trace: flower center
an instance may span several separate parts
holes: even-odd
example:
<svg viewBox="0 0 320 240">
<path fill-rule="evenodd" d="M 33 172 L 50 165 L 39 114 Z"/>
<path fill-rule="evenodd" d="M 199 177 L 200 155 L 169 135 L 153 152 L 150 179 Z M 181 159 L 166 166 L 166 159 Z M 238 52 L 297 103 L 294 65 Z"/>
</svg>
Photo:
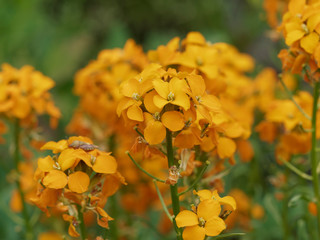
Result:
<svg viewBox="0 0 320 240">
<path fill-rule="evenodd" d="M 141 96 L 137 93 L 133 93 L 132 96 L 133 99 L 137 101 L 139 101 L 140 97 Z"/>
<path fill-rule="evenodd" d="M 58 162 L 56 162 L 53 164 L 53 168 L 59 170 L 61 170 L 61 168 Z"/>
<path fill-rule="evenodd" d="M 160 121 L 160 114 L 161 113 L 157 112 L 153 114 L 154 119 L 158 121 Z"/>
<path fill-rule="evenodd" d="M 202 66 L 203 64 L 203 60 L 199 57 L 197 57 L 196 62 L 196 63 L 198 66 Z"/>
<path fill-rule="evenodd" d="M 173 92 L 170 92 L 168 95 L 167 100 L 169 101 L 173 101 L 175 98 L 175 96 Z"/>
<path fill-rule="evenodd" d="M 204 227 L 206 222 L 201 216 L 198 220 L 199 221 L 199 225 L 200 227 Z"/>
<path fill-rule="evenodd" d="M 201 103 L 202 99 L 201 101 L 201 96 L 197 96 L 195 97 L 198 102 Z"/>
<path fill-rule="evenodd" d="M 309 30 L 306 24 L 302 23 L 304 24 L 301 24 L 301 28 L 306 32 L 307 35 L 309 32 Z"/>
</svg>

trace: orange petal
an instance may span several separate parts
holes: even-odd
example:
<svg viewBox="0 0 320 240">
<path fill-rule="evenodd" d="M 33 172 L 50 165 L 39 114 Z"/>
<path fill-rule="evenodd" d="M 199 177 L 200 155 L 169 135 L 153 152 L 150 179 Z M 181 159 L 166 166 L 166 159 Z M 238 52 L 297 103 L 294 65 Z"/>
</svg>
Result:
<svg viewBox="0 0 320 240">
<path fill-rule="evenodd" d="M 161 143 L 164 139 L 166 135 L 166 131 L 165 128 L 161 122 L 157 121 L 152 121 L 154 122 L 149 123 L 145 129 L 144 130 L 144 136 L 146 140 L 149 144 L 153 145 Z"/>
<path fill-rule="evenodd" d="M 116 159 L 112 156 L 105 154 L 104 154 L 97 157 L 94 164 L 92 168 L 95 172 L 100 173 L 111 174 L 116 172 L 117 168 L 117 164 Z"/>
<path fill-rule="evenodd" d="M 192 192 L 200 197 L 200 201 L 201 201 L 205 200 L 210 199 L 212 198 L 212 194 L 210 190 L 204 189 L 206 190 L 201 190 L 197 192 L 196 191 Z"/>
<path fill-rule="evenodd" d="M 201 75 L 189 75 L 187 78 L 190 88 L 192 92 L 192 95 L 196 97 L 197 96 L 202 96 L 204 93 L 206 88 L 204 80 Z"/>
<path fill-rule="evenodd" d="M 205 229 L 203 227 L 197 226 L 192 226 L 190 227 L 186 227 L 183 232 L 183 240 L 203 240 L 205 237 Z"/>
<path fill-rule="evenodd" d="M 31 107 L 29 102 L 27 98 L 25 97 L 19 97 L 18 99 L 17 97 L 14 107 L 12 109 L 12 114 L 16 117 L 21 119 L 27 117 L 27 116 L 30 112 L 31 111 Z"/>
<path fill-rule="evenodd" d="M 152 91 L 148 93 L 147 93 L 144 98 L 144 105 L 146 108 L 148 112 L 152 113 L 161 112 L 161 108 L 159 108 L 154 104 L 153 99 L 155 95 L 156 97 L 157 93 L 156 91 Z"/>
<path fill-rule="evenodd" d="M 208 108 L 213 111 L 219 111 L 221 109 L 221 105 L 220 101 L 216 96 L 212 95 L 204 95 L 206 96 L 202 96 L 201 99 L 202 100 L 201 103 Z"/>
<path fill-rule="evenodd" d="M 43 145 L 40 150 L 52 150 L 53 153 L 58 153 L 64 150 L 64 149 L 68 148 L 68 145 L 67 140 L 61 140 L 57 142 L 51 141 L 50 141 Z"/>
<path fill-rule="evenodd" d="M 153 99 L 153 101 L 156 107 L 160 108 L 161 110 L 166 104 L 170 103 L 165 99 L 167 98 L 163 98 L 159 95 L 155 95 Z"/>
<path fill-rule="evenodd" d="M 140 107 L 136 105 L 133 105 L 128 108 L 127 115 L 129 119 L 142 122 L 144 120 L 143 115 L 143 113 Z"/>
<path fill-rule="evenodd" d="M 68 180 L 68 185 L 70 190 L 77 193 L 82 193 L 87 191 L 90 181 L 90 180 L 89 176 L 85 173 L 80 171 L 78 171 L 69 175 Z"/>
<path fill-rule="evenodd" d="M 300 44 L 303 49 L 307 52 L 309 53 L 313 53 L 319 42 L 319 35 L 317 33 L 313 32 L 302 38 Z"/>
<path fill-rule="evenodd" d="M 67 139 L 68 145 L 69 145 L 73 143 L 75 141 L 79 141 L 91 144 L 93 144 L 92 140 L 90 138 L 82 136 L 71 136 L 73 137 L 69 137 L 68 141 Z"/>
<path fill-rule="evenodd" d="M 60 155 L 59 154 L 58 162 L 62 170 L 63 171 L 64 171 L 69 168 L 73 167 L 73 166 L 76 162 L 77 159 L 81 159 L 82 160 L 90 167 L 92 167 L 91 162 L 91 158 L 90 154 L 86 153 L 84 150 L 80 149 L 67 149 L 63 151 L 62 151 Z"/>
<path fill-rule="evenodd" d="M 205 229 L 205 234 L 209 236 L 216 236 L 220 234 L 225 228 L 226 230 L 226 225 L 224 221 L 219 217 L 217 216 L 213 216 L 210 220 L 206 222 L 204 229 Z"/>
<path fill-rule="evenodd" d="M 152 82 L 154 87 L 154 88 L 157 92 L 163 99 L 167 99 L 167 97 L 169 93 L 169 84 L 168 82 L 164 82 L 164 81 L 160 79 L 157 79 Z"/>
<path fill-rule="evenodd" d="M 182 129 L 185 125 L 184 122 L 184 118 L 182 114 L 180 112 L 176 111 L 170 111 L 164 113 L 161 118 L 161 121 L 165 127 L 172 131 L 178 131 Z"/>
<path fill-rule="evenodd" d="M 180 106 L 184 108 L 184 110 L 188 110 L 190 107 L 190 100 L 188 96 L 187 94 L 186 96 L 186 94 L 182 92 L 179 92 L 175 94 L 175 100 L 174 100 L 171 102 L 172 104 Z"/>
<path fill-rule="evenodd" d="M 219 215 L 221 211 L 221 207 L 218 201 L 216 200 L 210 199 L 208 200 L 204 200 L 199 203 L 197 210 L 197 214 L 198 216 L 203 218 L 206 222 L 207 221 L 212 218 L 211 217 L 215 216 L 219 216 Z"/>
<path fill-rule="evenodd" d="M 236 145 L 234 141 L 228 138 L 222 137 L 219 140 L 217 148 L 217 151 L 220 158 L 228 158 L 232 156 L 235 153 L 236 149 Z"/>
<path fill-rule="evenodd" d="M 179 213 L 175 218 L 176 222 L 176 223 L 179 228 L 189 226 L 194 226 L 198 224 L 198 215 L 193 212 L 188 210 L 184 210 L 180 212 Z"/>
<path fill-rule="evenodd" d="M 60 189 L 65 187 L 68 181 L 66 174 L 64 172 L 57 170 L 51 170 L 43 179 L 43 183 L 46 187 L 56 189 Z"/>
<path fill-rule="evenodd" d="M 54 169 L 53 166 L 55 163 L 55 161 L 50 157 L 52 156 L 47 156 L 44 158 L 39 158 L 38 161 L 38 167 L 41 171 L 45 172 L 49 172 L 49 171 Z"/>
<path fill-rule="evenodd" d="M 125 98 L 121 100 L 120 100 L 119 104 L 118 104 L 116 112 L 117 112 L 118 117 L 120 117 L 123 110 L 127 109 L 128 108 L 134 104 L 135 102 L 136 101 L 130 98 Z"/>
<path fill-rule="evenodd" d="M 68 230 L 69 235 L 73 237 L 80 237 L 80 234 L 77 232 L 75 227 L 74 227 L 72 223 L 70 223 Z"/>
<path fill-rule="evenodd" d="M 220 204 L 224 205 L 228 205 L 233 209 L 231 210 L 236 210 L 236 202 L 234 198 L 230 196 L 226 196 L 222 198 L 221 198 L 218 200 Z"/>
<path fill-rule="evenodd" d="M 305 32 L 301 30 L 296 30 L 289 32 L 286 37 L 285 40 L 286 44 L 290 46 L 291 45 L 296 41 L 300 39 L 304 36 Z"/>
</svg>

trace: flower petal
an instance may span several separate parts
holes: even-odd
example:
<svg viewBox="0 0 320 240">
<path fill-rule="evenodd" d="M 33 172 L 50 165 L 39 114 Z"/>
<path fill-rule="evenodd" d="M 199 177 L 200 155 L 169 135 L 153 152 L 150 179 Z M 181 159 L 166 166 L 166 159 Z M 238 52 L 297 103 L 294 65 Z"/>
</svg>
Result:
<svg viewBox="0 0 320 240">
<path fill-rule="evenodd" d="M 164 81 L 160 79 L 157 79 L 152 82 L 154 87 L 154 88 L 157 92 L 162 98 L 167 99 L 169 92 L 169 84 L 168 82 L 164 82 Z"/>
<path fill-rule="evenodd" d="M 129 119 L 142 122 L 144 120 L 143 115 L 143 113 L 140 107 L 135 104 L 133 105 L 128 108 L 127 115 Z"/>
<path fill-rule="evenodd" d="M 78 171 L 69 175 L 68 182 L 69 189 L 74 192 L 78 193 L 82 193 L 87 191 L 90 181 L 90 180 L 89 176 L 85 173 L 80 171 Z"/>
<path fill-rule="evenodd" d="M 300 43 L 302 48 L 307 52 L 309 53 L 313 53 L 315 49 L 318 44 L 319 40 L 319 35 L 317 33 L 313 32 L 302 38 Z"/>
<path fill-rule="evenodd" d="M 181 130 L 185 126 L 184 119 L 183 115 L 180 112 L 176 111 L 168 111 L 163 114 L 161 118 L 161 121 L 165 127 L 172 131 L 177 131 Z"/>
<path fill-rule="evenodd" d="M 53 167 L 53 166 L 55 163 L 55 161 L 50 157 L 52 156 L 47 156 L 44 158 L 39 158 L 38 161 L 38 167 L 41 171 L 45 172 L 49 172 L 50 170 L 54 170 Z"/>
<path fill-rule="evenodd" d="M 182 92 L 177 92 L 175 95 L 175 100 L 174 100 L 171 102 L 172 104 L 180 106 L 184 108 L 184 110 L 188 110 L 190 107 L 190 101 L 189 96 Z"/>
<path fill-rule="evenodd" d="M 161 143 L 164 139 L 166 135 L 166 131 L 165 128 L 161 122 L 157 121 L 150 121 L 146 128 L 144 130 L 144 136 L 146 140 L 149 144 L 153 145 Z"/>
<path fill-rule="evenodd" d="M 226 196 L 222 198 L 221 198 L 218 200 L 220 204 L 224 205 L 228 205 L 234 210 L 236 210 L 236 202 L 234 198 L 230 196 Z"/>
<path fill-rule="evenodd" d="M 77 159 L 80 159 L 84 161 L 88 166 L 92 167 L 91 162 L 91 156 L 81 149 L 67 149 L 63 151 L 62 151 L 60 155 L 59 154 L 58 162 L 62 170 L 63 171 L 64 171 L 69 168 L 70 168 L 75 164 Z"/>
<path fill-rule="evenodd" d="M 196 225 L 197 226 L 186 227 L 183 232 L 183 240 L 203 240 L 205 237 L 205 229 L 201 227 Z"/>
<path fill-rule="evenodd" d="M 152 113 L 161 112 L 161 108 L 159 108 L 154 104 L 153 100 L 154 96 L 158 95 L 156 91 L 152 91 L 148 93 L 147 93 L 144 98 L 144 105 L 148 111 L 148 112 Z"/>
<path fill-rule="evenodd" d="M 66 175 L 64 172 L 57 170 L 51 170 L 43 179 L 43 183 L 46 187 L 55 189 L 59 189 L 64 188 L 67 184 L 68 180 Z"/>
<path fill-rule="evenodd" d="M 207 200 L 204 200 L 199 203 L 197 210 L 197 215 L 202 218 L 206 221 L 207 221 L 212 218 L 211 217 L 215 216 L 219 216 L 219 215 L 221 211 L 221 207 L 218 201 L 216 200 L 211 199 Z"/>
<path fill-rule="evenodd" d="M 286 44 L 290 46 L 291 45 L 296 41 L 300 39 L 304 36 L 305 32 L 301 30 L 296 30 L 289 32 L 286 37 L 285 40 Z"/>
<path fill-rule="evenodd" d="M 176 223 L 179 228 L 189 226 L 194 226 L 198 224 L 198 215 L 193 212 L 188 210 L 184 210 L 180 212 L 179 213 L 175 218 L 176 222 Z"/>
<path fill-rule="evenodd" d="M 205 234 L 209 236 L 216 236 L 220 234 L 225 228 L 226 230 L 226 225 L 224 221 L 219 217 L 217 216 L 213 216 L 215 217 L 210 218 L 210 220 L 206 222 L 204 229 L 205 229 Z"/>
<path fill-rule="evenodd" d="M 117 164 L 116 159 L 112 156 L 106 154 L 102 154 L 96 158 L 95 162 L 92 168 L 95 172 L 109 174 L 115 173 L 117 169 Z"/>
<path fill-rule="evenodd" d="M 217 148 L 217 151 L 220 158 L 228 158 L 232 156 L 235 153 L 236 149 L 236 145 L 234 141 L 228 138 L 222 137 L 219 140 Z"/>
<path fill-rule="evenodd" d="M 201 201 L 205 200 L 210 199 L 212 198 L 212 194 L 210 190 L 205 189 L 203 190 L 199 190 L 198 192 L 194 191 L 195 192 L 192 192 L 200 197 L 200 201 Z"/>
<path fill-rule="evenodd" d="M 65 149 L 68 148 L 68 144 L 67 140 L 61 140 L 57 142 L 51 141 L 48 142 L 41 147 L 40 150 L 52 150 L 53 153 L 57 153 L 61 152 Z"/>
</svg>

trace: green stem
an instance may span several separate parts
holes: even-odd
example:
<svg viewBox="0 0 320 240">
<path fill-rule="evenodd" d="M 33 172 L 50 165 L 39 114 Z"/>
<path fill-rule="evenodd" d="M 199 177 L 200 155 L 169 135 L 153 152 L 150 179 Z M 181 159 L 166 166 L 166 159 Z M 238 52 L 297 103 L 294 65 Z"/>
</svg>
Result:
<svg viewBox="0 0 320 240">
<path fill-rule="evenodd" d="M 16 119 L 14 126 L 14 159 L 15 169 L 18 174 L 18 178 L 16 179 L 16 183 L 22 205 L 22 215 L 24 219 L 26 231 L 25 236 L 27 240 L 32 239 L 34 239 L 34 234 L 29 220 L 30 220 L 26 205 L 24 193 L 21 186 L 20 181 L 19 163 L 20 161 L 20 124 L 19 119 Z"/>
<path fill-rule="evenodd" d="M 317 146 L 316 131 L 317 123 L 316 125 L 317 119 L 317 104 L 319 97 L 320 82 L 315 82 L 313 97 L 313 101 L 312 118 L 312 129 L 315 129 L 312 133 L 312 146 L 310 155 L 312 168 L 313 185 L 317 208 L 318 212 L 317 217 L 318 228 L 317 226 L 318 232 L 318 238 L 320 239 L 320 205 L 319 184 L 319 180 L 317 172 L 318 161 L 317 160 L 317 152 L 316 150 Z"/>
<path fill-rule="evenodd" d="M 282 79 L 282 77 L 279 77 L 281 83 L 283 87 L 292 101 L 301 113 L 309 120 L 311 120 L 311 118 L 302 108 L 295 100 L 291 92 L 286 85 Z"/>
<path fill-rule="evenodd" d="M 162 206 L 166 214 L 171 222 L 173 222 L 172 216 L 171 216 L 165 203 L 162 196 L 160 191 L 157 185 L 157 181 L 155 180 L 153 180 L 153 182 L 154 184 L 159 198 Z"/>
<path fill-rule="evenodd" d="M 306 180 L 312 181 L 313 177 L 303 172 L 288 161 L 285 160 L 281 158 L 278 159 L 289 169 L 295 173 L 302 178 Z"/>
<path fill-rule="evenodd" d="M 287 184 L 283 190 L 284 192 L 284 198 L 282 202 L 283 206 L 282 213 L 282 222 L 284 231 L 283 234 L 283 240 L 285 240 L 289 239 L 289 233 L 290 233 L 289 229 L 288 212 L 288 207 L 289 197 L 288 193 L 289 189 L 288 182 Z M 289 176 L 289 169 L 285 169 L 285 174 L 287 180 Z"/>
<path fill-rule="evenodd" d="M 154 176 L 141 167 L 133 158 L 130 154 L 128 150 L 126 153 L 135 165 L 143 172 L 150 177 L 156 180 L 157 181 L 164 183 L 167 181 L 158 178 Z"/>
<path fill-rule="evenodd" d="M 119 239 L 119 233 L 117 225 L 117 220 L 119 212 L 119 210 L 117 198 L 117 194 L 115 194 L 111 196 L 108 198 L 109 207 L 108 205 L 108 212 L 114 219 L 114 220 L 109 222 L 109 229 L 105 229 L 104 235 L 104 239 L 110 238 L 111 240 L 115 240 Z M 114 134 L 110 136 L 108 140 L 108 149 L 115 157 L 116 153 L 116 135 Z"/>
<path fill-rule="evenodd" d="M 195 180 L 189 187 L 189 188 L 184 191 L 179 193 L 178 196 L 180 196 L 184 194 L 193 189 L 196 184 L 200 181 L 204 174 L 208 166 L 208 164 L 206 161 L 206 165 L 205 165 L 200 173 Z"/>
<path fill-rule="evenodd" d="M 175 165 L 174 160 L 174 155 L 172 141 L 172 133 L 170 130 L 166 129 L 166 142 L 167 152 L 168 166 L 169 168 Z M 178 188 L 177 184 L 173 185 L 170 185 L 170 189 L 171 195 L 172 205 L 174 217 L 176 217 L 179 214 L 180 210 L 180 205 L 178 193 Z M 173 220 L 173 221 L 177 236 L 177 240 L 182 240 L 181 230 L 177 227 L 176 223 L 175 218 Z"/>
<path fill-rule="evenodd" d="M 86 240 L 87 238 L 86 228 L 85 225 L 83 216 L 82 207 L 79 205 L 77 205 L 78 215 L 78 219 L 80 231 L 81 237 L 82 240 Z"/>
</svg>

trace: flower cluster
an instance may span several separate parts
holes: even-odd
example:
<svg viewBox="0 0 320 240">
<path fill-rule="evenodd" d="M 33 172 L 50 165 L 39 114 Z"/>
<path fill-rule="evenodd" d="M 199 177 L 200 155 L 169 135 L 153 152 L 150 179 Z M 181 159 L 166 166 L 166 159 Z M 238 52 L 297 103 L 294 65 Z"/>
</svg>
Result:
<svg viewBox="0 0 320 240">
<path fill-rule="evenodd" d="M 316 72 L 320 65 L 320 43 L 319 45 L 320 21 L 319 15 L 320 1 L 311 1 L 308 5 L 305 1 L 294 0 L 296 1 L 290 1 L 288 5 L 288 11 L 283 15 L 283 19 L 280 28 L 283 31 L 285 42 L 291 48 L 288 50 L 284 49 L 279 53 L 279 57 L 282 61 L 284 71 L 285 70 L 290 70 L 294 73 L 299 74 L 307 62 L 309 69 L 303 69 L 307 71 L 306 80 L 310 82 L 318 73 Z"/>
<path fill-rule="evenodd" d="M 43 146 L 41 150 L 51 150 L 55 155 L 38 159 L 38 167 L 35 174 L 35 178 L 39 181 L 38 190 L 35 196 L 30 200 L 49 215 L 48 207 L 57 207 L 63 212 L 67 211 L 69 213 L 63 215 L 64 220 L 70 221 L 69 234 L 75 237 L 79 236 L 75 228 L 78 224 L 79 207 L 82 213 L 88 211 L 94 212 L 97 216 L 97 220 L 99 225 L 106 228 L 108 227 L 108 221 L 112 219 L 103 209 L 108 197 L 115 193 L 118 189 L 121 183 L 125 183 L 123 178 L 117 171 L 117 162 L 111 155 L 98 149 L 88 137 L 71 137 L 67 140 L 61 140 L 57 142 L 50 141 Z"/>
<path fill-rule="evenodd" d="M 19 70 L 14 68 L 8 64 L 3 64 L 0 74 L 0 114 L 6 116 L 4 117 L 19 119 L 22 125 L 24 125 L 30 128 L 34 128 L 37 124 L 37 115 L 47 114 L 50 115 L 50 124 L 53 128 L 57 126 L 57 120 L 62 116 L 59 110 L 53 103 L 50 93 L 48 92 L 55 84 L 53 80 L 39 72 L 34 70 L 32 66 L 24 66 Z"/>
<path fill-rule="evenodd" d="M 225 223 L 224 221 L 231 212 L 232 211 L 223 211 L 222 213 L 221 205 L 227 205 L 231 207 L 233 212 L 236 208 L 236 202 L 232 197 L 228 196 L 222 198 L 218 195 L 217 190 L 212 192 L 208 190 L 201 190 L 197 192 L 195 190 L 194 193 L 200 197 L 200 202 L 195 208 L 194 205 L 192 211 L 188 210 L 184 210 L 179 213 L 176 217 L 177 227 L 185 227 L 183 234 L 183 240 L 193 239 L 197 239 L 201 240 L 205 239 L 205 236 L 216 236 L 220 234 L 226 227 Z"/>
<path fill-rule="evenodd" d="M 174 146 L 181 148 L 192 148 L 198 144 L 203 151 L 210 152 L 214 150 L 219 158 L 223 159 L 227 158 L 232 159 L 236 149 L 235 139 L 248 138 L 250 134 L 249 125 L 242 123 L 222 107 L 219 97 L 227 102 L 241 97 L 236 92 L 239 87 L 235 84 L 235 79 L 239 82 L 248 80 L 241 74 L 252 69 L 254 61 L 247 55 L 238 53 L 236 49 L 229 45 L 221 43 L 215 44 L 207 43 L 201 34 L 192 31 L 182 42 L 183 47 L 179 48 L 179 38 L 174 38 L 165 46 L 161 46 L 156 50 L 147 52 L 151 63 L 139 74 L 123 82 L 119 87 L 123 97 L 118 106 L 117 110 L 118 116 L 122 115 L 128 125 L 138 125 L 143 131 L 145 140 L 152 145 L 161 143 L 166 138 L 166 128 L 175 134 Z"/>
</svg>

